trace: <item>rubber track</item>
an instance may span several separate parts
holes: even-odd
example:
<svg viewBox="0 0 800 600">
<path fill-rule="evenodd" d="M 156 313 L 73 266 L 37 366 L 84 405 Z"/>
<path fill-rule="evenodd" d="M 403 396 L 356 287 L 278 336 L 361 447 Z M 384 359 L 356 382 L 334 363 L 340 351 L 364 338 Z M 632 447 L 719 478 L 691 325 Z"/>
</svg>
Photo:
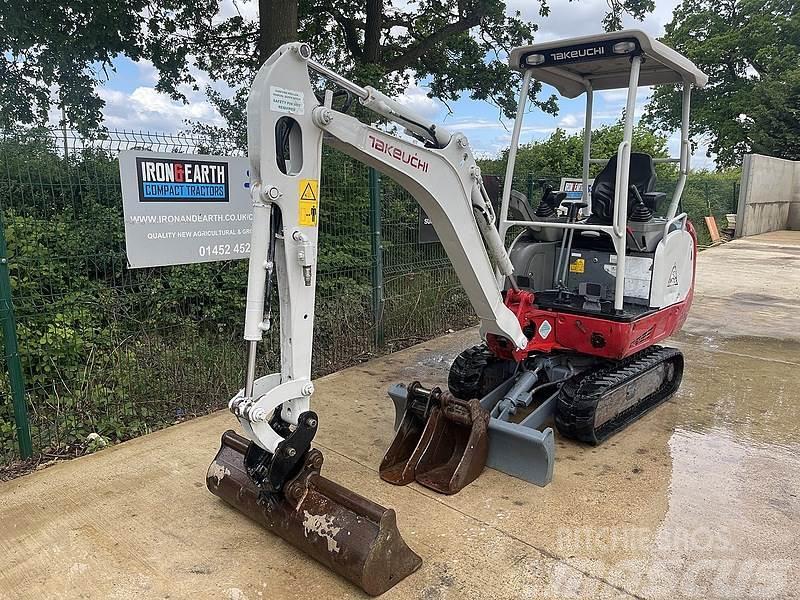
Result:
<svg viewBox="0 0 800 600">
<path fill-rule="evenodd" d="M 656 346 L 652 346 L 619 362 L 579 376 L 565 383 L 559 395 L 555 419 L 559 432 L 566 437 L 595 445 L 600 443 L 642 416 L 668 398 L 678 389 L 682 378 L 684 362 L 682 353 L 678 349 Z M 596 430 L 594 426 L 596 408 L 604 396 L 663 362 L 673 361 L 675 370 L 671 381 L 664 381 L 659 389 L 634 405 L 623 411 Z"/>
<path fill-rule="evenodd" d="M 448 387 L 451 393 L 458 398 L 465 400 L 476 398 L 480 399 L 499 385 L 512 374 L 516 365 L 511 361 L 507 361 L 496 357 L 484 342 L 467 349 L 460 353 L 451 366 L 448 375 Z"/>
<path fill-rule="evenodd" d="M 461 399 L 481 398 L 480 391 L 482 375 L 493 356 L 486 344 L 479 344 L 462 351 L 456 358 L 450 368 L 448 375 L 448 387 L 451 394 Z"/>
</svg>

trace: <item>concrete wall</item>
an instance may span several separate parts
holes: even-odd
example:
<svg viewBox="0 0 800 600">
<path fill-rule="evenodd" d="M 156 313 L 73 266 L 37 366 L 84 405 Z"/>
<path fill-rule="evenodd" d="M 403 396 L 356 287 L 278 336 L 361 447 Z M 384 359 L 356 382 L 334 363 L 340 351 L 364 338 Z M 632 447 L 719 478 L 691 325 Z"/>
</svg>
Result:
<svg viewBox="0 0 800 600">
<path fill-rule="evenodd" d="M 800 162 L 787 160 L 756 154 L 747 154 L 744 158 L 737 217 L 736 237 L 744 237 L 772 231 L 788 229 L 800 230 Z"/>
</svg>

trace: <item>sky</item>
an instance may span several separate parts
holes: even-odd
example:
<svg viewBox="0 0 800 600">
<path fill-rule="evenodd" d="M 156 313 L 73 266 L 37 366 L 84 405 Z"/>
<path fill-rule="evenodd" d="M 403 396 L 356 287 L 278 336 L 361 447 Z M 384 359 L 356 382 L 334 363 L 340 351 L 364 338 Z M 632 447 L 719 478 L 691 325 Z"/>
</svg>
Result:
<svg viewBox="0 0 800 600">
<path fill-rule="evenodd" d="M 112 129 L 142 130 L 172 132 L 186 128 L 185 120 L 225 124 L 202 92 L 209 80 L 202 72 L 193 72 L 199 82 L 199 92 L 184 87 L 189 103 L 182 104 L 155 90 L 156 70 L 146 61 L 135 63 L 125 57 L 115 61 L 115 71 L 98 92 L 106 103 L 104 111 L 105 125 Z M 480 157 L 496 157 L 510 142 L 511 121 L 501 118 L 497 108 L 485 102 L 471 100 L 468 95 L 450 104 L 452 115 L 443 103 L 427 97 L 423 82 L 410 86 L 400 101 L 411 106 L 423 116 L 467 135 L 476 155 Z M 535 41 L 540 42 L 601 32 L 600 22 L 608 7 L 606 0 L 550 0 L 550 16 L 545 18 L 538 16 L 538 2 L 531 0 L 507 0 L 508 11 L 521 11 L 522 17 L 540 25 Z M 584 102 L 583 98 L 572 100 L 559 98 L 559 115 L 555 117 L 534 109 L 526 115 L 520 143 L 546 138 L 558 126 L 572 134 L 582 129 Z M 626 90 L 613 90 L 595 93 L 594 126 L 617 122 L 625 103 Z M 627 16 L 624 20 L 624 27 L 642 29 L 654 36 L 661 36 L 679 0 L 656 0 L 656 9 L 641 23 Z M 701 142 L 692 159 L 692 168 L 713 168 L 713 159 L 705 157 L 706 149 Z M 636 119 L 640 117 L 650 93 L 650 88 L 641 88 L 638 93 Z M 670 138 L 669 147 L 672 156 L 678 156 L 679 137 L 676 131 Z M 257 10 L 257 2 L 247 2 L 238 4 L 245 16 Z M 226 0 L 222 15 L 234 9 L 231 0 Z M 541 95 L 545 98 L 556 91 L 546 85 Z"/>
</svg>

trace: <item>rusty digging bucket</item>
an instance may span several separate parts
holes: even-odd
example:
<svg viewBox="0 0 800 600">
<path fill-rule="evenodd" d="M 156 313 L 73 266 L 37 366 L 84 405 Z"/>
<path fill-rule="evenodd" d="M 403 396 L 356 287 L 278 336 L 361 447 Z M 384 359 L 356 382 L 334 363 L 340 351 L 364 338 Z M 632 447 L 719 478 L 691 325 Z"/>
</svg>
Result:
<svg viewBox="0 0 800 600">
<path fill-rule="evenodd" d="M 379 471 L 381 478 L 390 483 L 402 486 L 415 480 L 422 485 L 443 494 L 454 494 L 476 479 L 484 468 L 488 454 L 488 438 L 487 429 L 490 416 L 477 399 L 467 401 L 461 400 L 438 388 L 426 389 L 417 381 L 407 387 L 399 386 L 390 391 L 396 410 L 396 434 L 382 461 Z"/>
<path fill-rule="evenodd" d="M 210 491 L 246 515 L 373 596 L 381 594 L 418 569 L 423 560 L 406 545 L 397 528 L 395 510 L 385 508 L 321 476 L 320 471 L 323 461 L 322 453 L 315 449 L 309 450 L 300 473 L 285 485 L 282 492 L 271 494 L 262 493 L 245 471 L 244 460 L 250 441 L 232 431 L 226 431 L 222 437 L 221 448 L 209 468 L 206 481 Z"/>
</svg>

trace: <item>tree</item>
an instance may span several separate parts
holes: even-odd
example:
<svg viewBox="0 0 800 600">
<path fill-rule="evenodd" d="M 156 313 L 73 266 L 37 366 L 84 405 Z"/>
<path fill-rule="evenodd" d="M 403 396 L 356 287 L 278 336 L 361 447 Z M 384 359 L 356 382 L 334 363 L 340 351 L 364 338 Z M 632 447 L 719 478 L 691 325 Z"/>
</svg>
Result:
<svg viewBox="0 0 800 600">
<path fill-rule="evenodd" d="M 716 154 L 718 165 L 727 166 L 738 164 L 743 153 L 756 152 L 787 158 L 800 158 L 800 17 L 798 0 L 684 0 L 674 13 L 672 22 L 666 26 L 665 43 L 687 55 L 698 67 L 709 75 L 709 86 L 693 93 L 692 118 L 692 133 L 705 135 L 709 141 L 709 152 Z M 674 130 L 680 123 L 680 95 L 666 85 L 656 89 L 647 110 L 646 119 L 663 131 Z"/>
<path fill-rule="evenodd" d="M 48 121 L 48 110 L 54 107 L 62 108 L 65 122 L 85 130 L 99 127 L 103 102 L 96 92 L 97 85 L 107 78 L 115 57 L 122 53 L 134 60 L 150 59 L 162 75 L 156 88 L 179 98 L 183 97 L 177 90 L 178 84 L 192 81 L 185 69 L 187 48 L 171 44 L 170 36 L 190 26 L 204 10 L 216 10 L 217 0 L 186 3 L 179 0 L 103 0 L 31 1 L 23 0 L 0 0 L 0 42 L 2 49 L 0 60 L 0 127 L 6 129 L 17 123 L 42 125 Z"/>
<path fill-rule="evenodd" d="M 430 95 L 446 102 L 457 99 L 464 90 L 470 90 L 471 98 L 490 101 L 507 114 L 513 114 L 517 105 L 514 96 L 521 78 L 499 57 L 514 46 L 531 43 L 537 25 L 523 21 L 518 12 L 507 17 L 505 1 L 499 0 L 421 0 L 396 9 L 390 0 L 369 0 L 365 3 L 352 0 L 299 0 L 297 33 L 299 39 L 310 43 L 317 59 L 336 68 L 337 72 L 356 81 L 370 84 L 391 95 L 402 92 L 413 79 L 427 79 Z M 218 51 L 214 44 L 198 43 L 193 50 L 200 68 L 238 90 L 230 99 L 209 88 L 209 97 L 234 131 L 244 133 L 247 85 L 260 65 L 277 46 L 277 42 L 264 43 L 265 35 L 259 28 L 266 22 L 246 22 L 237 16 L 222 22 L 202 34 L 210 40 L 229 38 L 237 31 L 250 33 L 252 41 L 237 38 L 241 50 L 234 54 Z M 535 96 L 542 86 L 536 85 L 531 91 L 531 99 L 544 110 L 555 111 L 554 100 L 538 101 Z M 213 134 L 215 127 L 198 124 L 194 128 L 198 133 Z M 253 43 L 259 52 L 248 52 L 243 46 Z"/>
<path fill-rule="evenodd" d="M 258 0 L 259 18 L 251 20 L 240 13 L 224 18 L 220 14 L 221 0 L 180 1 L 176 0 L 44 0 L 34 3 L 24 0 L 1 0 L 0 40 L 3 51 L 0 61 L 0 125 L 46 122 L 49 107 L 62 106 L 67 124 L 86 130 L 99 126 L 103 104 L 95 91 L 119 55 L 152 61 L 160 75 L 156 89 L 182 99 L 180 84 L 198 85 L 189 68 L 196 67 L 236 90 L 232 98 L 209 89 L 210 97 L 230 124 L 242 131 L 244 98 L 255 71 L 280 44 L 298 38 L 311 43 L 316 56 L 346 75 L 393 94 L 405 88 L 411 79 L 425 80 L 431 95 L 447 103 L 469 90 L 470 97 L 491 102 L 507 115 L 514 112 L 519 76 L 505 63 L 505 55 L 513 46 L 530 43 L 538 26 L 523 20 L 518 12 L 509 14 L 504 0 L 420 0 L 396 5 L 390 0 Z M 652 0 L 610 0 L 605 26 L 615 27 L 624 12 L 640 19 L 653 8 Z M 556 111 L 554 99 L 535 100 L 540 87 L 535 84 L 530 95 L 545 111 Z M 540 14 L 547 15 L 548 5 L 540 0 Z"/>
<path fill-rule="evenodd" d="M 583 131 L 570 134 L 558 127 L 548 138 L 520 145 L 515 164 L 515 178 L 523 179 L 531 175 L 537 179 L 553 179 L 557 180 L 561 177 L 580 177 L 582 172 Z M 618 123 L 613 125 L 604 125 L 592 131 L 592 157 L 607 158 L 615 154 L 623 136 L 623 125 Z M 668 157 L 667 138 L 657 134 L 644 125 L 640 124 L 634 127 L 632 145 L 633 151 L 644 152 L 654 157 Z M 481 168 L 485 173 L 504 174 L 508 156 L 507 148 L 499 160 L 481 161 Z M 659 176 L 665 180 L 675 175 L 675 167 L 668 164 L 659 164 L 656 168 Z M 591 165 L 591 176 L 595 175 L 602 169 L 602 165 Z"/>
</svg>

